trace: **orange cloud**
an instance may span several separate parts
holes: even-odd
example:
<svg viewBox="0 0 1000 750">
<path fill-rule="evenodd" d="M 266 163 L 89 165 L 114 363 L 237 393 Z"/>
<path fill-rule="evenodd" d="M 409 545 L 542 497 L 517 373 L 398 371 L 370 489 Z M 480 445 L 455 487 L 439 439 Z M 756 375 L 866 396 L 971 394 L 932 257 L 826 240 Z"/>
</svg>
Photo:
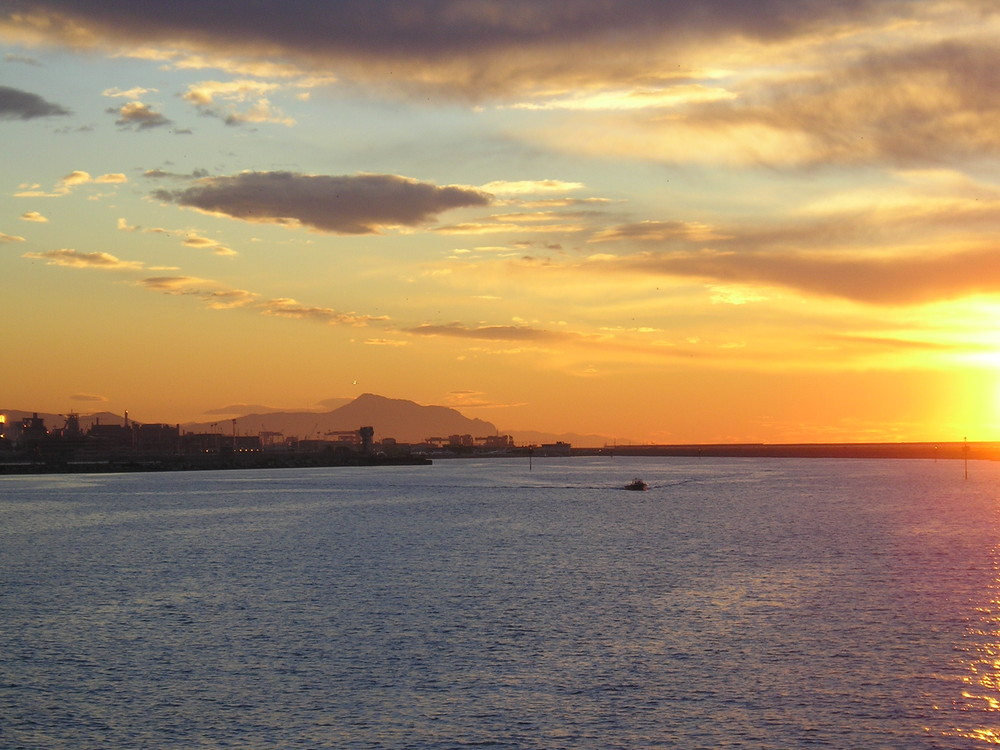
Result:
<svg viewBox="0 0 1000 750">
<path fill-rule="evenodd" d="M 677 239 L 694 242 L 704 242 L 725 238 L 709 226 L 699 222 L 663 221 L 646 221 L 613 227 L 595 233 L 588 241 L 594 243 L 620 241 L 662 242 Z"/>
<path fill-rule="evenodd" d="M 52 191 L 48 192 L 39 189 L 39 185 L 30 185 L 16 193 L 14 197 L 57 197 L 68 195 L 72 190 L 81 185 L 96 183 L 97 184 L 107 184 L 128 183 L 128 177 L 122 173 L 109 173 L 93 178 L 89 172 L 81 170 L 74 170 L 58 180 Z"/>
<path fill-rule="evenodd" d="M 157 112 L 147 105 L 139 101 L 131 101 L 116 109 L 107 109 L 108 113 L 115 114 L 119 116 L 115 123 L 124 128 L 132 128 L 136 130 L 146 130 L 171 125 L 172 121 L 167 118 L 161 113 Z"/>
<path fill-rule="evenodd" d="M 75 170 L 62 178 L 61 178 L 57 184 L 58 187 L 63 187 L 70 188 L 81 184 L 85 184 L 92 181 L 92 177 L 88 172 L 80 170 Z"/>
<path fill-rule="evenodd" d="M 650 252 L 615 258 L 607 256 L 589 261 L 585 267 L 603 274 L 621 271 L 679 278 L 691 278 L 713 283 L 787 287 L 806 294 L 835 297 L 873 305 L 913 305 L 980 294 L 1000 294 L 1000 247 L 927 256 L 875 257 L 822 254 L 762 252 Z"/>
<path fill-rule="evenodd" d="M 788 74 L 760 73 L 753 65 L 731 72 L 726 83 L 732 95 L 711 100 L 694 100 L 667 108 L 628 111 L 611 108 L 582 119 L 574 113 L 544 124 L 532 134 L 558 149 L 589 154 L 668 162 L 806 168 L 832 164 L 853 165 L 887 164 L 904 166 L 956 162 L 985 154 L 1000 155 L 1000 135 L 994 125 L 1000 114 L 1000 105 L 992 94 L 1000 83 L 1000 54 L 990 34 L 944 42 L 927 43 L 918 33 L 909 38 L 902 26 L 866 55 L 840 50 L 821 61 L 819 48 L 812 64 L 789 60 Z"/>
<path fill-rule="evenodd" d="M 480 188 L 487 193 L 499 195 L 532 195 L 554 193 L 563 193 L 582 189 L 584 184 L 576 182 L 568 182 L 552 179 L 543 180 L 517 181 L 491 181 Z"/>
<path fill-rule="evenodd" d="M 205 302 L 210 309 L 222 310 L 243 307 L 252 304 L 259 295 L 246 290 L 229 288 L 207 279 L 188 276 L 161 276 L 145 278 L 139 281 L 139 285 L 152 291 L 157 291 L 170 295 L 196 297 Z"/>
<path fill-rule="evenodd" d="M 122 90 L 114 87 L 102 91 L 102 95 L 106 97 L 119 98 L 138 99 L 146 94 L 159 91 L 156 89 L 148 89 L 140 87 L 134 87 L 127 90 Z"/>
<path fill-rule="evenodd" d="M 274 298 L 258 302 L 260 294 L 245 290 L 229 288 L 211 280 L 188 276 L 163 276 L 146 278 L 139 281 L 139 285 L 149 290 L 177 296 L 191 296 L 203 300 L 210 309 L 225 310 L 239 308 L 251 309 L 263 315 L 293 319 L 318 321 L 332 325 L 364 326 L 370 323 L 387 320 L 387 316 L 377 316 L 348 312 L 342 312 L 326 307 L 304 305 L 292 298 Z"/>
<path fill-rule="evenodd" d="M 82 253 L 72 249 L 62 249 L 38 253 L 25 253 L 22 257 L 33 259 L 45 260 L 50 265 L 80 268 L 91 268 L 107 270 L 134 270 L 142 268 L 142 263 L 135 261 L 124 261 L 111 254 L 102 252 Z"/>
<path fill-rule="evenodd" d="M 487 326 L 467 327 L 457 322 L 445 325 L 424 324 L 406 330 L 406 332 L 421 336 L 438 336 L 477 339 L 499 341 L 562 341 L 579 338 L 577 334 L 551 331 L 533 328 L 529 326 Z"/>
<path fill-rule="evenodd" d="M 234 81 L 204 81 L 190 85 L 183 98 L 196 107 L 202 113 L 223 119 L 227 124 L 240 124 L 246 122 L 271 122 L 290 126 L 295 124 L 295 120 L 286 116 L 263 95 L 279 88 L 279 84 L 243 79 Z M 241 110 L 237 105 L 249 102 L 249 106 Z"/>
<path fill-rule="evenodd" d="M 194 233 L 189 233 L 183 243 L 184 245 L 189 247 L 210 249 L 215 254 L 223 256 L 234 256 L 239 254 L 236 251 L 219 243 L 214 240 L 200 236 Z"/>
<path fill-rule="evenodd" d="M 326 307 L 306 306 L 290 298 L 275 298 L 259 304 L 259 308 L 263 314 L 291 318 L 316 320 L 333 324 L 344 324 L 362 326 L 373 321 L 388 320 L 385 316 L 360 315 L 354 312 L 344 313 Z"/>
</svg>

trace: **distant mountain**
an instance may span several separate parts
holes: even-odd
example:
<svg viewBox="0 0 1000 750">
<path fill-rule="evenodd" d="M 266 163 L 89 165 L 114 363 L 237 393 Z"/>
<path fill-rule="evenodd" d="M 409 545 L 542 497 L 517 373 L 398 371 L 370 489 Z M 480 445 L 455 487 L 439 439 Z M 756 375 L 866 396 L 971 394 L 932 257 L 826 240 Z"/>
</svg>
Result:
<svg viewBox="0 0 1000 750">
<path fill-rule="evenodd" d="M 468 434 L 479 437 L 497 434 L 497 428 L 492 423 L 477 419 L 469 419 L 454 409 L 438 406 L 424 406 L 408 400 L 392 399 L 372 394 L 364 394 L 345 405 L 326 413 L 306 412 L 274 412 L 251 414 L 235 418 L 236 433 L 254 435 L 266 431 L 282 433 L 285 437 L 312 438 L 323 438 L 327 432 L 356 430 L 363 426 L 373 426 L 376 440 L 391 436 L 401 442 L 420 442 L 429 437 L 447 437 L 454 434 Z M 228 435 L 232 429 L 232 418 L 214 422 L 188 423 L 181 426 L 184 431 L 199 432 L 219 431 Z"/>
</svg>

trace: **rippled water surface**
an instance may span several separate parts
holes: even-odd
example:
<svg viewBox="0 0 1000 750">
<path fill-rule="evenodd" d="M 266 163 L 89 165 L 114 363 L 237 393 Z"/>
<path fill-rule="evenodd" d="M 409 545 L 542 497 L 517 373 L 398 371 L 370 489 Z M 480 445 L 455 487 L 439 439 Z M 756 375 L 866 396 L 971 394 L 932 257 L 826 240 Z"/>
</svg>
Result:
<svg viewBox="0 0 1000 750">
<path fill-rule="evenodd" d="M 449 461 L 418 467 L 0 478 L 0 746 L 7 748 L 800 748 L 977 748 L 1000 743 L 1000 612 L 998 570 L 1000 463 L 972 462 L 966 482 L 960 461 L 625 459 L 538 459 Z M 619 489 L 636 474 L 652 485 L 644 494 Z"/>
</svg>

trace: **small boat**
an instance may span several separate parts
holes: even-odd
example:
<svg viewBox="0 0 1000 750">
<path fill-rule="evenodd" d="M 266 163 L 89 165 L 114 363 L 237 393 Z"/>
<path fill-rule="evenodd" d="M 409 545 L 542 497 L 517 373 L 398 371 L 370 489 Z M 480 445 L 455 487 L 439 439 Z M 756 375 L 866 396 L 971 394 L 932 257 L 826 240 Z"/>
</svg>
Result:
<svg viewBox="0 0 1000 750">
<path fill-rule="evenodd" d="M 648 484 L 640 478 L 634 478 L 632 481 L 625 485 L 624 489 L 634 491 L 644 491 L 648 489 Z"/>
</svg>

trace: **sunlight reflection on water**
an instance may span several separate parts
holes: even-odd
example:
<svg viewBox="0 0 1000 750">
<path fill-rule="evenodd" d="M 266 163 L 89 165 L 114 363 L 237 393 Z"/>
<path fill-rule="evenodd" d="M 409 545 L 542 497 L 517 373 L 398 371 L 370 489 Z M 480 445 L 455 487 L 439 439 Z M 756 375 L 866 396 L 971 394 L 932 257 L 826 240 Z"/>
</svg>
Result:
<svg viewBox="0 0 1000 750">
<path fill-rule="evenodd" d="M 964 687 L 959 697 L 953 702 L 953 708 L 960 714 L 961 722 L 946 735 L 976 740 L 983 744 L 1000 745 L 1000 547 L 993 547 L 992 563 L 994 576 L 985 594 L 989 597 L 985 603 L 975 607 L 969 619 L 964 639 L 955 647 L 960 656 L 959 665 L 965 672 L 960 679 Z"/>
</svg>

